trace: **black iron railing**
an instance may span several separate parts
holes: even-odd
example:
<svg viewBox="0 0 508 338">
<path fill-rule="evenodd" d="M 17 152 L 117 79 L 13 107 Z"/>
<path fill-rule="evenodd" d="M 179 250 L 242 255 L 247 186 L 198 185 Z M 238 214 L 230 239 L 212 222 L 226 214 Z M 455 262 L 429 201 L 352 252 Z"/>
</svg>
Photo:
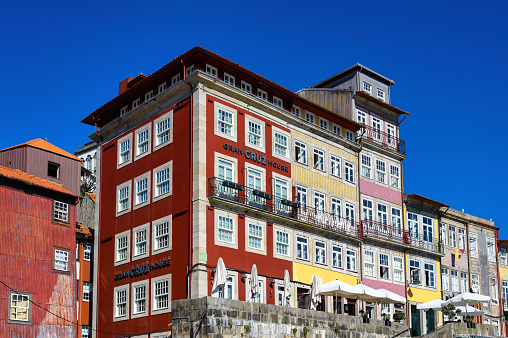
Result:
<svg viewBox="0 0 508 338">
<path fill-rule="evenodd" d="M 363 228 L 363 237 L 368 238 L 368 237 L 382 239 L 402 244 L 410 244 L 410 232 L 398 227 L 371 220 L 362 220 Z"/>
<path fill-rule="evenodd" d="M 410 236 L 410 246 L 422 249 L 431 252 L 444 253 L 443 243 L 437 238 L 422 234 L 417 234 L 411 231 Z"/>
<path fill-rule="evenodd" d="M 363 128 L 365 131 L 363 137 L 367 139 L 375 142 L 385 147 L 390 148 L 396 151 L 401 154 L 406 154 L 406 150 L 405 141 L 398 138 L 393 135 L 389 134 L 378 129 L 373 128 L 370 126 L 364 125 Z"/>
</svg>

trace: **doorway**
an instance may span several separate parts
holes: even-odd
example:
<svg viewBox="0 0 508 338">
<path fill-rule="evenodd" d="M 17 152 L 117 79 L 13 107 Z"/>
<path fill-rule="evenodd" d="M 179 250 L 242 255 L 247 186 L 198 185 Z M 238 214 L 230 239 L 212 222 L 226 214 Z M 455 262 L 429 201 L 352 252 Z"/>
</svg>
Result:
<svg viewBox="0 0 508 338">
<path fill-rule="evenodd" d="M 431 309 L 426 311 L 426 314 L 427 330 L 426 332 L 427 334 L 434 331 L 435 329 L 435 314 L 433 310 Z"/>
<path fill-rule="evenodd" d="M 420 317 L 420 312 L 421 311 L 417 310 L 416 305 L 411 305 L 411 336 L 421 336 Z"/>
</svg>

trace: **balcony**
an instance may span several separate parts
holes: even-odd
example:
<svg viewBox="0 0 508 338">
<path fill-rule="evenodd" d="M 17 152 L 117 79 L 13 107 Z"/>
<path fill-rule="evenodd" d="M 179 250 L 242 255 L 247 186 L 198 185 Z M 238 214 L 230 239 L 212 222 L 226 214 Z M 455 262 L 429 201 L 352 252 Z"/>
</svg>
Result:
<svg viewBox="0 0 508 338">
<path fill-rule="evenodd" d="M 401 154 L 404 155 L 406 154 L 406 150 L 405 141 L 402 140 L 394 136 L 379 130 L 380 129 L 375 129 L 369 126 L 363 125 L 364 132 L 363 137 L 368 140 L 375 142 L 383 147 L 388 148 Z"/>
<path fill-rule="evenodd" d="M 501 299 L 501 304 L 503 308 L 503 312 L 508 312 L 508 299 Z"/>
<path fill-rule="evenodd" d="M 410 235 L 410 243 L 411 248 L 444 255 L 444 248 L 442 243 L 439 239 L 430 237 L 426 235 L 418 234 L 411 232 Z"/>
<path fill-rule="evenodd" d="M 396 244 L 409 245 L 411 241 L 410 238 L 410 232 L 402 229 L 403 228 L 396 227 L 386 224 L 370 220 L 362 220 L 363 228 L 363 238 L 373 238 L 390 242 Z"/>
<path fill-rule="evenodd" d="M 303 222 L 319 228 L 359 239 L 361 238 L 361 227 L 359 223 L 315 208 L 300 205 L 299 203 L 275 196 L 265 192 L 215 177 L 208 179 L 208 186 L 209 190 L 208 195 L 209 198 L 215 197 L 230 201 L 241 205 L 250 207 L 270 213 L 274 215 L 282 216 L 293 219 L 296 222 Z"/>
</svg>

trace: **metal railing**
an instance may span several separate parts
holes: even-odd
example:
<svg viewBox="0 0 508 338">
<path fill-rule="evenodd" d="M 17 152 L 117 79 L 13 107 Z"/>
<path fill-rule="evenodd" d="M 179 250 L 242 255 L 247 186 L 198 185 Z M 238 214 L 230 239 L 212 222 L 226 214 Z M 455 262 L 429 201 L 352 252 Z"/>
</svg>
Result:
<svg viewBox="0 0 508 338">
<path fill-rule="evenodd" d="M 410 232 L 398 227 L 371 220 L 362 220 L 363 228 L 363 237 L 377 238 L 399 243 L 404 244 L 410 244 Z"/>
<path fill-rule="evenodd" d="M 402 140 L 394 136 L 380 130 L 367 125 L 363 125 L 364 132 L 363 137 L 369 140 L 373 141 L 391 149 L 396 151 L 401 154 L 406 154 L 406 150 L 405 141 Z"/>
<path fill-rule="evenodd" d="M 432 237 L 422 234 L 418 234 L 411 232 L 410 235 L 410 241 L 409 246 L 419 248 L 431 252 L 444 253 L 444 248 L 442 242 L 438 238 Z"/>
<path fill-rule="evenodd" d="M 213 196 L 223 198 L 267 211 L 293 218 L 300 221 L 305 222 L 324 229 L 361 238 L 362 234 L 360 223 L 346 218 L 311 207 L 306 206 L 299 203 L 275 196 L 265 192 L 236 183 L 215 177 L 208 179 L 209 197 Z"/>
<path fill-rule="evenodd" d="M 503 307 L 503 311 L 506 312 L 508 311 L 508 299 L 502 299 L 500 300 L 501 304 L 502 305 L 499 305 Z"/>
</svg>

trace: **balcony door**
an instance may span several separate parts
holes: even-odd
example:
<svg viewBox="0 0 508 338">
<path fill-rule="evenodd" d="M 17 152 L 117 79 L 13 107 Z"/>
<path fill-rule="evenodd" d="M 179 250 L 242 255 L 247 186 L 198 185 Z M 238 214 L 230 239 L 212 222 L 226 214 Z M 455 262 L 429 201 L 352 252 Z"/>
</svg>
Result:
<svg viewBox="0 0 508 338">
<path fill-rule="evenodd" d="M 252 201 L 258 203 L 263 203 L 264 201 L 261 197 L 254 195 L 253 194 L 253 190 L 257 190 L 261 191 L 261 187 L 262 173 L 259 171 L 252 169 L 249 168 L 247 171 L 247 185 L 249 189 L 247 194 L 249 201 Z"/>
<path fill-rule="evenodd" d="M 373 117 L 372 119 L 373 137 L 375 140 L 380 141 L 381 139 L 381 121 L 379 118 Z"/>
<path fill-rule="evenodd" d="M 231 188 L 224 186 L 223 183 L 225 181 L 233 182 L 234 170 L 234 165 L 232 162 L 218 158 L 218 179 L 219 177 L 218 188 L 220 193 L 223 194 L 232 196 L 235 191 Z"/>
<path fill-rule="evenodd" d="M 432 249 L 433 236 L 432 223 L 432 218 L 427 217 L 423 216 L 423 238 L 424 244 L 427 249 Z"/>
<path fill-rule="evenodd" d="M 318 224 L 324 224 L 325 222 L 325 195 L 322 193 L 318 192 L 314 192 L 314 202 L 315 214 L 316 220 Z"/>
<path fill-rule="evenodd" d="M 288 198 L 288 182 L 284 180 L 276 178 L 275 177 L 274 186 L 276 200 L 275 203 L 276 208 L 276 212 L 281 212 L 291 211 L 288 209 L 290 208 L 280 202 L 283 200 Z"/>
</svg>

